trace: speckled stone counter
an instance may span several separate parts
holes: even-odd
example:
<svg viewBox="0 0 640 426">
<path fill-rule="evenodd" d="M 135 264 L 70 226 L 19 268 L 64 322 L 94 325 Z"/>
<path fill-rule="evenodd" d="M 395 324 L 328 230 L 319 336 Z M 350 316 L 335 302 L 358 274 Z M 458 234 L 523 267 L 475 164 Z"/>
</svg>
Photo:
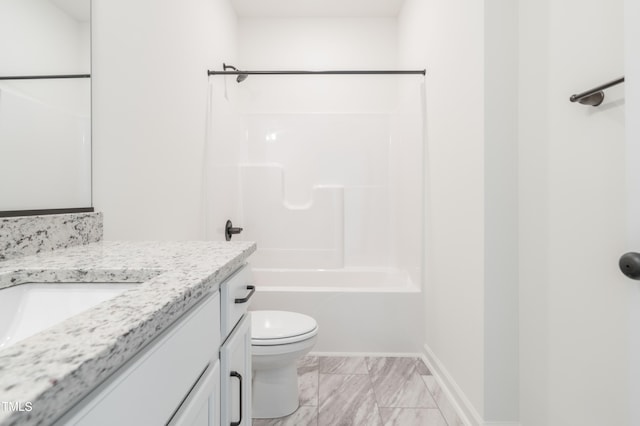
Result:
<svg viewBox="0 0 640 426">
<path fill-rule="evenodd" d="M 0 218 L 0 262 L 18 257 L 101 241 L 103 234 L 103 213 L 95 213 L 82 213 L 28 216 Z"/>
<path fill-rule="evenodd" d="M 217 290 L 221 281 L 242 265 L 256 248 L 255 244 L 246 242 L 101 242 L 0 262 L 0 288 L 31 282 L 143 282 L 142 284 L 40 333 L 0 351 L 0 402 L 32 402 L 32 411 L 14 412 L 0 409 L 0 425 L 45 425 L 53 422 L 211 291 Z"/>
</svg>

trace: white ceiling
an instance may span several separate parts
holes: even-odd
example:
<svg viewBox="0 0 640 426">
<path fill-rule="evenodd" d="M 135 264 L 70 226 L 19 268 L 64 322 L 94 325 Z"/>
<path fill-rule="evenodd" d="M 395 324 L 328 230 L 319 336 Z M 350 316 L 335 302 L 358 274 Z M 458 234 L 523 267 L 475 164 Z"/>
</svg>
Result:
<svg viewBox="0 0 640 426">
<path fill-rule="evenodd" d="M 404 0 L 230 0 L 239 17 L 394 17 L 398 15 Z"/>
<path fill-rule="evenodd" d="M 76 20 L 80 22 L 88 22 L 90 19 L 90 0 L 50 0 L 51 4 L 52 3 Z"/>
</svg>

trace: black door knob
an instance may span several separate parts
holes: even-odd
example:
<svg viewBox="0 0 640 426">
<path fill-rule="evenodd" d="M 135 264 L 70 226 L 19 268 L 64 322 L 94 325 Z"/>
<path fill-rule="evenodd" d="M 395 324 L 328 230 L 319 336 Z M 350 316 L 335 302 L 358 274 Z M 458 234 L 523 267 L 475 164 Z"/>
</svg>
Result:
<svg viewBox="0 0 640 426">
<path fill-rule="evenodd" d="M 621 256 L 619 263 L 619 267 L 623 274 L 632 279 L 640 280 L 640 253 L 632 252 L 628 252 Z"/>
</svg>

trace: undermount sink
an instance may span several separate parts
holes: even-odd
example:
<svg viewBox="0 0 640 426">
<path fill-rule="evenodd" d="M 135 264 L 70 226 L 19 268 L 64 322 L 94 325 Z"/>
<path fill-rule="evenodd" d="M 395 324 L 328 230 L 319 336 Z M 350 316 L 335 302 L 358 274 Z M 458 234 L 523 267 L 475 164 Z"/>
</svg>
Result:
<svg viewBox="0 0 640 426">
<path fill-rule="evenodd" d="M 20 341 L 116 296 L 125 291 L 135 287 L 139 283 L 26 283 L 0 290 L 0 351 Z"/>
</svg>

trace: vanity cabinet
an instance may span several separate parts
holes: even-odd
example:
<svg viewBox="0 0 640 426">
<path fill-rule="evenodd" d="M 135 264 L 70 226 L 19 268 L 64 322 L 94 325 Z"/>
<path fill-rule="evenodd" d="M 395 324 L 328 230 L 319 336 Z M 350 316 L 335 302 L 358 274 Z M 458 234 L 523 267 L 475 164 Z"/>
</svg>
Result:
<svg viewBox="0 0 640 426">
<path fill-rule="evenodd" d="M 219 293 L 215 292 L 203 300 L 129 361 L 112 376 L 94 390 L 55 424 L 58 425 L 99 426 L 128 425 L 164 425 L 168 423 L 178 425 L 217 425 L 220 411 L 216 403 L 219 399 L 219 368 L 218 352 L 221 341 L 219 332 L 220 310 Z M 207 423 L 202 422 L 206 417 Z"/>
<path fill-rule="evenodd" d="M 247 311 L 249 301 L 255 290 L 249 265 L 245 265 L 232 274 L 221 284 L 219 292 L 212 293 L 178 320 L 61 418 L 54 425 L 95 426 L 132 425 L 206 426 L 251 426 L 251 344 L 250 315 Z"/>
</svg>

